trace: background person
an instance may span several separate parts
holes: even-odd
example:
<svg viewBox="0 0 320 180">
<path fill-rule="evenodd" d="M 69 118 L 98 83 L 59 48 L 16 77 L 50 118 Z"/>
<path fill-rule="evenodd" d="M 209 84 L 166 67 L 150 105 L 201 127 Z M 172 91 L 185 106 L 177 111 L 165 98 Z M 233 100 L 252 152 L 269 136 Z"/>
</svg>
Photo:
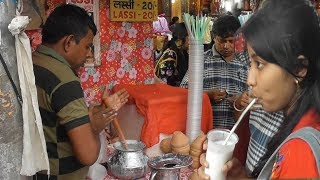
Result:
<svg viewBox="0 0 320 180">
<path fill-rule="evenodd" d="M 166 44 L 164 48 L 163 53 L 160 57 L 156 62 L 155 70 L 156 76 L 162 80 L 165 83 L 172 86 L 179 86 L 188 68 L 189 54 L 188 56 L 189 39 L 187 31 L 184 23 L 178 23 L 173 31 L 172 35 L 172 39 Z"/>
<path fill-rule="evenodd" d="M 213 42 L 212 38 L 212 34 L 210 33 L 212 33 L 213 23 L 213 18 L 209 16 L 209 12 L 208 8 L 204 8 L 202 11 L 202 16 L 206 16 L 206 17 L 209 21 L 209 23 L 205 31 L 204 32 L 203 39 L 204 51 L 206 51 L 212 48 Z"/>
<path fill-rule="evenodd" d="M 173 17 L 172 17 L 171 21 L 169 23 L 169 29 L 172 33 L 173 32 L 175 27 L 178 22 L 179 24 L 179 17 L 175 16 Z"/>
<path fill-rule="evenodd" d="M 214 45 L 213 47 L 204 53 L 203 89 L 209 96 L 214 114 L 213 126 L 216 128 L 224 128 L 231 129 L 235 122 L 234 113 L 233 108 L 226 99 L 227 95 L 227 91 L 231 96 L 235 96 L 247 90 L 246 79 L 247 65 L 242 62 L 247 62 L 248 55 L 246 53 L 242 56 L 235 56 L 234 49 L 234 35 L 240 26 L 239 20 L 235 17 L 231 15 L 223 15 L 216 20 L 213 25 Z M 188 70 L 179 87 L 188 88 L 189 71 Z"/>
</svg>

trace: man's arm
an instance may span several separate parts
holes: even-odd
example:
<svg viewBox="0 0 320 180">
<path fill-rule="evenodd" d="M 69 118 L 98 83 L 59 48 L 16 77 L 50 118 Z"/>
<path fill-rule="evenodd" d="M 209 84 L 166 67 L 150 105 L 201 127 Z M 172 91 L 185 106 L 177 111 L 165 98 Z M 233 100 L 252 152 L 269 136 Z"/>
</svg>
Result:
<svg viewBox="0 0 320 180">
<path fill-rule="evenodd" d="M 94 133 L 90 123 L 86 123 L 86 124 L 80 126 L 72 129 L 67 133 L 70 140 L 75 157 L 78 159 L 81 164 L 88 166 L 92 165 L 97 159 L 99 155 L 100 147 L 100 141 L 96 133 Z"/>
<path fill-rule="evenodd" d="M 103 104 L 99 106 L 91 107 L 90 106 L 89 111 L 90 123 L 87 123 L 75 128 L 71 129 L 68 133 L 75 155 L 80 162 L 84 165 L 92 165 L 97 159 L 99 155 L 100 150 L 100 146 L 99 133 L 115 118 L 117 114 L 114 110 L 110 108 L 106 109 Z"/>
<path fill-rule="evenodd" d="M 102 105 L 100 106 L 90 107 L 88 112 L 88 108 L 84 101 L 82 88 L 79 81 L 71 81 L 66 83 L 62 83 L 52 94 L 52 100 L 51 105 L 52 109 L 56 112 L 56 116 L 58 116 L 59 122 L 64 128 L 67 134 L 63 136 L 68 136 L 69 140 L 71 144 L 74 156 L 78 159 L 81 164 L 86 165 L 90 165 L 94 163 L 98 157 L 100 150 L 100 141 L 98 136 L 101 131 L 113 120 L 116 114 L 114 110 L 107 109 Z M 59 137 L 59 132 L 55 134 Z"/>
</svg>

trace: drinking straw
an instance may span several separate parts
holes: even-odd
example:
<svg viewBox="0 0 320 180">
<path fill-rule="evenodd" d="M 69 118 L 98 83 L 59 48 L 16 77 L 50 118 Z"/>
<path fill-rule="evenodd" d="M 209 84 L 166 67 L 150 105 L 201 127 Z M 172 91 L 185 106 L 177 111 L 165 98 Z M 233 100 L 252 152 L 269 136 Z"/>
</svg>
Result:
<svg viewBox="0 0 320 180">
<path fill-rule="evenodd" d="M 210 21 L 210 20 L 206 15 L 202 16 L 190 16 L 190 14 L 186 13 L 184 13 L 183 16 L 184 22 L 186 26 L 187 30 L 191 40 L 202 40 L 206 30 Z"/>
<path fill-rule="evenodd" d="M 190 20 L 191 22 L 190 18 L 191 19 L 189 14 L 185 13 L 183 16 L 184 22 L 186 26 L 188 33 L 190 37 L 190 39 L 194 39 L 193 33 L 191 31 L 191 24 Z"/>
<path fill-rule="evenodd" d="M 240 123 L 244 116 L 247 112 L 254 104 L 257 100 L 257 98 L 254 98 L 245 109 L 241 114 L 237 121 L 231 130 L 228 136 L 225 140 L 223 144 L 224 145 L 226 145 L 228 140 L 229 140 L 231 136 L 234 132 Z"/>
</svg>

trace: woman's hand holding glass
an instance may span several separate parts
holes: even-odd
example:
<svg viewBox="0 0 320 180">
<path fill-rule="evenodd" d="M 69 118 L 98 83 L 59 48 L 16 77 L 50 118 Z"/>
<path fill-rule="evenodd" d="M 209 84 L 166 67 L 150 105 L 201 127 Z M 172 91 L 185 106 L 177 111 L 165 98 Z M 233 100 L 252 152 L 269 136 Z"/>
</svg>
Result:
<svg viewBox="0 0 320 180">
<path fill-rule="evenodd" d="M 237 158 L 233 158 L 225 164 L 221 170 L 225 174 L 227 175 L 227 179 L 243 179 L 248 178 L 246 174 L 244 166 L 243 166 Z M 197 170 L 198 178 L 198 179 L 203 180 L 208 180 L 211 178 L 206 174 L 205 173 L 205 168 L 209 168 L 209 164 L 206 160 L 206 153 L 202 153 L 200 157 L 200 161 L 201 167 Z M 208 143 L 206 140 L 203 144 L 203 150 L 207 151 Z"/>
<path fill-rule="evenodd" d="M 210 179 L 209 175 L 205 174 L 205 168 L 208 168 L 209 167 L 209 163 L 206 160 L 206 153 L 202 153 L 200 157 L 200 162 L 201 166 L 200 167 L 197 171 L 198 175 L 198 178 L 201 180 L 208 180 Z M 203 145 L 203 150 L 207 151 L 205 150 L 207 150 L 208 143 L 206 140 Z"/>
</svg>

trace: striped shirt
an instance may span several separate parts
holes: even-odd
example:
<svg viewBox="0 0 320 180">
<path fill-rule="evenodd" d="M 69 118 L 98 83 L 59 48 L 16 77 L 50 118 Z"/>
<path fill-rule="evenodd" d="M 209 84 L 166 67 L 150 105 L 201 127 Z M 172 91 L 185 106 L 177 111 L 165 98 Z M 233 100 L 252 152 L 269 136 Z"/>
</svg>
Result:
<svg viewBox="0 0 320 180">
<path fill-rule="evenodd" d="M 230 95 L 238 95 L 247 90 L 246 79 L 247 79 L 248 65 L 247 63 L 249 58 L 247 52 L 244 52 L 240 54 L 237 54 L 233 60 L 227 63 L 224 58 L 216 51 L 214 45 L 213 48 L 205 52 L 204 53 L 204 60 L 203 83 L 203 90 L 221 89 L 225 89 Z M 214 117 L 213 124 L 214 128 L 226 128 L 231 129 L 235 123 L 234 116 L 234 109 L 230 106 L 229 101 L 225 100 L 216 104 L 212 104 L 212 109 L 214 113 Z M 179 87 L 188 88 L 188 80 L 189 72 L 188 70 L 182 81 Z"/>
<path fill-rule="evenodd" d="M 267 146 L 271 139 L 275 134 L 278 130 L 283 121 L 284 117 L 282 112 L 272 113 L 265 112 L 264 110 L 256 110 L 251 112 L 249 121 L 250 131 L 251 134 L 247 153 L 246 166 L 246 170 L 248 175 L 250 175 L 263 155 L 265 154 L 267 150 Z"/>
<path fill-rule="evenodd" d="M 68 137 L 67 132 L 72 129 L 80 126 L 89 122 L 88 109 L 85 103 L 83 93 L 78 76 L 71 68 L 66 60 L 51 48 L 41 45 L 37 49 L 33 54 L 33 61 L 35 78 L 40 111 L 46 143 L 50 166 L 50 180 L 78 180 L 85 179 L 89 168 L 83 165 L 75 158 L 70 141 Z M 39 172 L 33 179 L 48 179 L 45 172 Z"/>
</svg>

